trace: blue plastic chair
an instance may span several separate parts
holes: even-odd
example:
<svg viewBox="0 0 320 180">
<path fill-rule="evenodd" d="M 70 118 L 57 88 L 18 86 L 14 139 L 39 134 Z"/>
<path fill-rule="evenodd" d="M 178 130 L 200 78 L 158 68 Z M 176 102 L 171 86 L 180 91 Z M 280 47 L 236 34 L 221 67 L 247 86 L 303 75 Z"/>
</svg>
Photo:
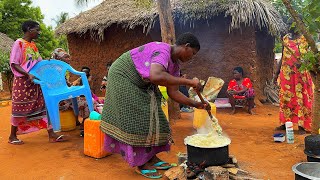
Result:
<svg viewBox="0 0 320 180">
<path fill-rule="evenodd" d="M 67 99 L 72 99 L 73 107 L 75 114 L 78 115 L 78 105 L 76 97 L 83 95 L 85 96 L 90 112 L 94 111 L 92 97 L 90 87 L 85 73 L 77 71 L 68 64 L 62 61 L 53 59 L 51 60 L 43 60 L 39 62 L 31 69 L 30 73 L 40 80 L 34 79 L 34 83 L 39 84 L 41 87 L 46 105 L 49 119 L 53 127 L 53 131 L 60 131 L 60 125 L 59 102 Z M 82 86 L 73 86 L 69 87 L 66 82 L 65 75 L 67 70 L 71 73 L 76 75 L 80 75 L 82 80 Z"/>
</svg>

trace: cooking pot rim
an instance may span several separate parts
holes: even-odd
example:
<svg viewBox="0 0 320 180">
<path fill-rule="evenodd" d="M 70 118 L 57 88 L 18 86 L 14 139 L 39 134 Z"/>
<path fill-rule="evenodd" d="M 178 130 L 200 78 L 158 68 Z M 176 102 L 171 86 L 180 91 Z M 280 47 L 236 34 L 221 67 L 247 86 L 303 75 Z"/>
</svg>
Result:
<svg viewBox="0 0 320 180">
<path fill-rule="evenodd" d="M 188 146 L 190 146 L 198 148 L 209 149 L 214 149 L 228 146 L 231 144 L 231 139 L 230 142 L 226 144 L 221 146 L 211 147 L 201 147 L 193 145 L 191 145 L 187 143 L 184 143 Z"/>
<path fill-rule="evenodd" d="M 304 153 L 308 156 L 314 158 L 320 158 L 320 155 L 315 155 L 312 153 L 306 150 L 304 150 Z"/>
<path fill-rule="evenodd" d="M 228 146 L 231 144 L 231 140 L 228 136 L 227 138 L 229 139 L 229 142 L 223 145 L 214 147 L 201 147 L 193 145 L 188 144 L 186 141 L 187 138 L 190 137 L 197 135 L 199 134 L 193 134 L 195 135 L 187 136 L 184 140 L 184 144 L 190 146 L 196 147 L 199 148 L 203 148 L 210 149 L 219 148 L 223 147 Z"/>
</svg>

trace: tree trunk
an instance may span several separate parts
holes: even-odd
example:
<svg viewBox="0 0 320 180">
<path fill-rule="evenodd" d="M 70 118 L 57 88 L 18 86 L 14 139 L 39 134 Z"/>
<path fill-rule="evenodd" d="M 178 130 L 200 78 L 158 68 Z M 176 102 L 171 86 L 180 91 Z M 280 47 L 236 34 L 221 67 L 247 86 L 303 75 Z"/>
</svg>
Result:
<svg viewBox="0 0 320 180">
<path fill-rule="evenodd" d="M 159 0 L 157 1 L 157 5 L 159 16 L 160 21 L 161 33 L 162 41 L 169 44 L 174 44 L 175 42 L 175 35 L 174 24 L 172 16 L 172 11 L 171 7 L 170 0 Z M 174 101 L 169 98 L 168 101 L 168 109 L 169 119 L 171 122 L 176 119 L 180 119 L 180 108 L 178 103 Z"/>
<path fill-rule="evenodd" d="M 302 20 L 300 19 L 298 14 L 293 8 L 290 3 L 290 0 L 282 0 L 284 5 L 285 5 L 287 9 L 296 23 L 297 26 L 299 30 L 305 37 L 307 41 L 310 46 L 312 51 L 316 54 L 318 51 L 316 44 L 312 36 L 308 31 Z"/>
<path fill-rule="evenodd" d="M 320 57 L 318 53 L 318 49 L 317 48 L 314 40 L 301 19 L 300 19 L 298 14 L 293 8 L 290 3 L 290 0 L 282 0 L 287 9 L 296 23 L 297 26 L 299 31 L 304 35 L 307 41 L 310 46 L 312 51 L 316 54 L 317 62 L 314 67 L 312 75 L 313 82 L 315 86 L 314 93 L 314 98 L 312 110 L 312 132 L 313 134 L 317 134 L 319 133 L 320 119 L 320 111 L 319 113 L 320 105 L 320 92 L 318 91 L 320 88 L 320 73 L 318 69 L 320 60 Z"/>
</svg>

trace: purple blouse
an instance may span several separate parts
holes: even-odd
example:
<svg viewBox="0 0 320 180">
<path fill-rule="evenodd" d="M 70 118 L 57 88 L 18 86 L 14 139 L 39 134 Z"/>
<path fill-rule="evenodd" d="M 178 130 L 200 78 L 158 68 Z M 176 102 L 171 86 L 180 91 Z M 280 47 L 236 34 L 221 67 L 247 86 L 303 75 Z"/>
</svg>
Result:
<svg viewBox="0 0 320 180">
<path fill-rule="evenodd" d="M 151 64 L 156 63 L 162 65 L 166 70 L 171 75 L 179 77 L 180 75 L 180 68 L 178 63 L 174 63 L 171 58 L 170 55 L 171 51 L 171 47 L 169 44 L 160 42 L 153 42 L 146 44 L 131 50 L 130 49 L 130 54 L 136 68 L 139 73 L 143 79 L 149 79 L 150 75 Z"/>
</svg>

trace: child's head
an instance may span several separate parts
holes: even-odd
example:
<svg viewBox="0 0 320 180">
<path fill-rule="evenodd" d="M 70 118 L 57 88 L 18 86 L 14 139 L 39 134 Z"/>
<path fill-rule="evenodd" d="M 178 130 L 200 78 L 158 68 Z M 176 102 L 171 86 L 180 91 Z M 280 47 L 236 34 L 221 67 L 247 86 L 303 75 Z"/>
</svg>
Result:
<svg viewBox="0 0 320 180">
<path fill-rule="evenodd" d="M 86 73 L 87 78 L 90 74 L 90 68 L 85 66 L 83 67 L 82 67 L 81 71 Z"/>
<path fill-rule="evenodd" d="M 109 70 L 112 64 L 112 62 L 110 62 L 106 64 L 106 69 Z"/>
</svg>

